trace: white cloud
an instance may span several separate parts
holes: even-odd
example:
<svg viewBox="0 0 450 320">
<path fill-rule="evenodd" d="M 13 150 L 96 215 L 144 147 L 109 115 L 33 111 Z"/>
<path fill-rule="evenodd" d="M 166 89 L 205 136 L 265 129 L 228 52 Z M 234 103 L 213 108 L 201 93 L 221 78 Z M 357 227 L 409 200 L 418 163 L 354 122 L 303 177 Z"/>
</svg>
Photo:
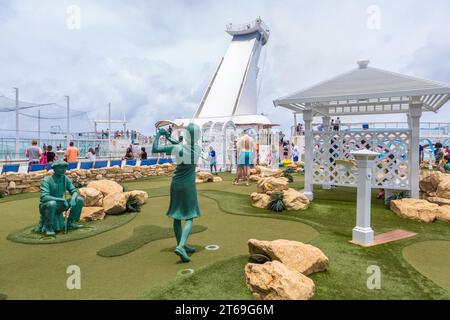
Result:
<svg viewBox="0 0 450 320">
<path fill-rule="evenodd" d="M 285 128 L 293 121 L 289 111 L 272 107 L 272 100 L 320 81 L 354 67 L 357 59 L 367 57 L 377 67 L 450 83 L 450 68 L 448 57 L 450 51 L 448 14 L 450 10 L 450 3 L 443 1 L 309 1 L 136 1 L 131 2 L 98 0 L 94 1 L 4 1 L 0 1 L 0 29 L 2 70 L 0 74 L 0 93 L 11 95 L 11 87 L 19 86 L 23 100 L 43 102 L 52 101 L 64 103 L 63 95 L 70 94 L 74 107 L 88 111 L 91 118 L 106 118 L 107 103 L 112 101 L 114 118 L 121 118 L 124 112 L 132 127 L 151 134 L 154 122 L 161 119 L 192 116 L 212 75 L 230 40 L 224 29 L 225 24 L 231 22 L 242 23 L 261 16 L 272 30 L 269 42 L 260 99 L 260 111 L 268 113 L 273 121 L 283 124 Z M 381 16 L 381 30 L 371 30 L 366 27 L 367 14 L 366 10 L 369 5 L 379 5 Z M 68 5 L 78 5 L 81 10 L 81 30 L 69 30 L 66 25 Z M 426 115 L 427 120 L 443 119 L 438 115 Z M 448 117 L 450 113 L 444 109 L 442 114 Z"/>
</svg>

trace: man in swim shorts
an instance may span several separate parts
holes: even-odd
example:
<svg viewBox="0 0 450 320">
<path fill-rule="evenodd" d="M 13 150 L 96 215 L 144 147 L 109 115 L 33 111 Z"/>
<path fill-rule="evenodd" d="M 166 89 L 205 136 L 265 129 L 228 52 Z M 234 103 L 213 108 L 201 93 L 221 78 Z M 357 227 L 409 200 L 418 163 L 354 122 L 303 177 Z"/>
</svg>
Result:
<svg viewBox="0 0 450 320">
<path fill-rule="evenodd" d="M 244 130 L 242 134 L 237 143 L 238 163 L 237 177 L 234 182 L 235 185 L 242 179 L 246 179 L 246 185 L 249 185 L 249 169 L 252 164 L 253 166 L 253 159 L 255 148 L 255 144 L 253 139 L 248 135 L 247 130 Z"/>
</svg>

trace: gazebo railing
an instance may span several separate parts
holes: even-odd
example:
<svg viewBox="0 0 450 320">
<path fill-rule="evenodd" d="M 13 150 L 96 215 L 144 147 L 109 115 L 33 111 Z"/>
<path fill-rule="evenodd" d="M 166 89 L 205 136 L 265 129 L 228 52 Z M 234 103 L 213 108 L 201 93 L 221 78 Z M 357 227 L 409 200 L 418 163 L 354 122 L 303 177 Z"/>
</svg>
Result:
<svg viewBox="0 0 450 320">
<path fill-rule="evenodd" d="M 357 123 L 341 123 L 339 127 L 339 131 L 354 131 L 367 130 L 371 131 L 404 129 L 408 129 L 408 122 L 359 122 Z M 420 137 L 423 138 L 450 139 L 450 122 L 420 122 Z M 325 131 L 326 129 L 322 123 L 313 123 L 312 126 L 314 130 L 321 131 Z M 303 129 L 299 132 L 294 125 L 291 128 L 291 135 L 293 136 L 304 135 L 304 131 Z M 334 128 L 330 127 L 330 131 Z"/>
<path fill-rule="evenodd" d="M 375 162 L 374 171 L 372 178 L 372 188 L 378 188 L 389 189 L 410 190 L 410 181 L 409 177 L 410 165 L 409 145 L 410 143 L 411 131 L 407 129 L 399 129 L 397 130 L 382 130 L 370 131 L 366 130 L 352 131 L 313 131 L 313 141 L 314 145 L 313 156 L 313 183 L 320 185 L 331 185 L 352 187 L 356 187 L 357 181 L 357 170 L 355 162 L 351 152 L 356 150 L 367 149 L 380 153 Z"/>
</svg>

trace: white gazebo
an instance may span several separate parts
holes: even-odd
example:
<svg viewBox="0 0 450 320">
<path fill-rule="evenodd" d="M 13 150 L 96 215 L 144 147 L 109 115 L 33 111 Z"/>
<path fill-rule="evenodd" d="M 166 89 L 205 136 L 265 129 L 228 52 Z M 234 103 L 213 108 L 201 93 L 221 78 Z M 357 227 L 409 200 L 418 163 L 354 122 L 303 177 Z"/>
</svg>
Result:
<svg viewBox="0 0 450 320">
<path fill-rule="evenodd" d="M 372 180 L 372 187 L 390 190 L 408 190 L 413 198 L 419 198 L 419 142 L 420 118 L 423 112 L 437 112 L 450 98 L 450 85 L 421 79 L 370 67 L 368 60 L 360 60 L 357 68 L 311 87 L 275 100 L 273 105 L 283 107 L 298 113 L 302 113 L 305 124 L 305 195 L 313 200 L 313 184 L 348 186 L 356 187 L 357 175 L 352 152 L 359 149 L 368 149 L 380 153 L 375 162 L 375 170 Z M 329 124 L 330 118 L 347 115 L 394 114 L 392 113 L 406 113 L 408 122 L 408 128 L 386 129 L 368 129 L 331 131 Z M 321 116 L 323 120 L 323 128 L 314 131 L 311 125 L 314 116 Z"/>
</svg>

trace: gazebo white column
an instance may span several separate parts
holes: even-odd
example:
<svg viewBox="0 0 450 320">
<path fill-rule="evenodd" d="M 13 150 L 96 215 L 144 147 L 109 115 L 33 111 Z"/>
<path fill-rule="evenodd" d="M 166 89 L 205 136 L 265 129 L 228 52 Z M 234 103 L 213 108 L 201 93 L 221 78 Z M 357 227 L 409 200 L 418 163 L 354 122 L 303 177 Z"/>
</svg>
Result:
<svg viewBox="0 0 450 320">
<path fill-rule="evenodd" d="M 330 119 L 329 115 L 324 115 L 322 118 L 322 122 L 324 133 L 324 158 L 325 156 L 324 163 L 324 177 L 325 177 L 322 185 L 323 189 L 329 189 L 331 188 L 331 184 L 330 163 L 330 159 L 331 155 L 329 149 L 330 151 L 330 140 L 333 133 L 330 131 L 334 128 L 330 128 Z"/>
<path fill-rule="evenodd" d="M 422 114 L 422 102 L 420 101 L 420 97 L 413 97 L 409 105 L 409 124 L 411 132 L 410 147 L 410 174 L 411 198 L 419 199 L 419 192 L 420 158 L 419 152 L 420 132 L 420 118 Z"/>
<path fill-rule="evenodd" d="M 355 158 L 358 170 L 357 187 L 357 206 L 356 225 L 352 231 L 352 242 L 365 245 L 372 243 L 374 239 L 374 232 L 370 225 L 371 215 L 371 196 L 372 174 L 374 160 L 378 153 L 364 149 L 362 150 L 352 152 L 352 154 Z"/>
<path fill-rule="evenodd" d="M 312 130 L 313 110 L 304 110 L 303 113 L 303 119 L 305 123 L 305 158 L 304 169 L 305 173 L 304 190 L 304 194 L 310 201 L 313 200 L 313 143 Z"/>
</svg>

